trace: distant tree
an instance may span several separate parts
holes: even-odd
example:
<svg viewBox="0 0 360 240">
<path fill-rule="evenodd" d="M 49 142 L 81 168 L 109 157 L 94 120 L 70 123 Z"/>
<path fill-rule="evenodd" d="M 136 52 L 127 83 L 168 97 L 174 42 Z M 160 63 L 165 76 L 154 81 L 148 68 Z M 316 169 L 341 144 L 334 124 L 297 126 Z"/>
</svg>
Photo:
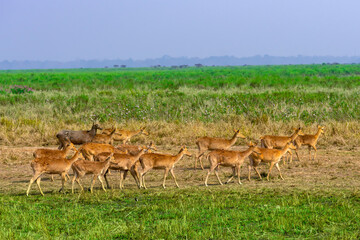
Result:
<svg viewBox="0 0 360 240">
<path fill-rule="evenodd" d="M 118 68 L 120 66 L 118 65 L 113 65 L 114 68 Z"/>
<path fill-rule="evenodd" d="M 199 68 L 202 67 L 203 67 L 203 65 L 199 63 L 194 65 Z"/>
<path fill-rule="evenodd" d="M 121 68 L 126 68 L 126 65 L 121 65 Z"/>
</svg>

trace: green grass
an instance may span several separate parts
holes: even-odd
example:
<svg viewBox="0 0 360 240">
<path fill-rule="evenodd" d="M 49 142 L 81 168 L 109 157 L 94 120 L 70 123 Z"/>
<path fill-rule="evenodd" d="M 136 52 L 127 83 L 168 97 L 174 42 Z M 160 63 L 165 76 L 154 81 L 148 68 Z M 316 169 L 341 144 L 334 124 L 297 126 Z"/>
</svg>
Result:
<svg viewBox="0 0 360 240">
<path fill-rule="evenodd" d="M 29 85 L 33 88 L 39 90 L 55 90 L 70 91 L 74 89 L 86 89 L 90 90 L 99 89 L 111 89 L 115 88 L 123 90 L 135 89 L 146 90 L 155 90 L 160 89 L 173 90 L 177 90 L 182 87 L 187 87 L 199 89 L 210 89 L 242 87 L 246 89 L 275 87 L 281 89 L 291 88 L 295 86 L 300 86 L 311 87 L 318 86 L 330 88 L 337 87 L 350 89 L 360 86 L 360 70 L 359 65 L 294 65 L 292 66 L 254 66 L 232 67 L 220 67 L 192 68 L 176 70 L 166 68 L 160 69 L 143 68 L 137 69 L 71 69 L 49 70 L 18 70 L 0 71 L 0 86 L 8 86 L 16 84 L 23 85 Z"/>
<path fill-rule="evenodd" d="M 174 70 L 166 68 L 160 69 L 143 68 L 139 69 L 80 69 L 0 71 L 0 142 L 7 145 L 16 145 L 31 136 L 37 142 L 48 145 L 58 130 L 65 128 L 81 129 L 91 124 L 91 117 L 96 117 L 102 125 L 117 125 L 125 128 L 129 122 L 137 122 L 135 128 L 146 125 L 157 125 L 164 122 L 186 126 L 190 124 L 231 123 L 231 128 L 260 129 L 259 135 L 265 129 L 280 123 L 279 127 L 271 130 L 281 134 L 288 134 L 288 129 L 297 125 L 314 129 L 311 125 L 323 124 L 331 127 L 332 143 L 350 142 L 357 145 L 360 140 L 358 133 L 360 114 L 360 65 L 295 65 L 291 66 L 259 66 L 191 68 Z M 12 85 L 25 85 L 36 90 L 32 93 L 16 94 L 8 92 Z M 285 132 L 280 131 L 284 125 L 289 125 Z"/>
<path fill-rule="evenodd" d="M 105 193 L 99 191 L 92 195 L 88 193 L 77 195 L 46 194 L 44 198 L 38 195 L 20 196 L 2 195 L 0 199 L 0 239 L 24 238 L 28 239 L 53 238 L 88 239 L 110 238 L 129 239 L 236 239 L 244 238 L 249 239 L 305 238 L 332 239 L 359 239 L 360 215 L 359 192 L 320 192 L 286 191 L 279 189 L 228 189 L 211 187 L 207 189 L 202 188 L 155 190 L 140 191 L 136 190 L 116 191 Z"/>
</svg>

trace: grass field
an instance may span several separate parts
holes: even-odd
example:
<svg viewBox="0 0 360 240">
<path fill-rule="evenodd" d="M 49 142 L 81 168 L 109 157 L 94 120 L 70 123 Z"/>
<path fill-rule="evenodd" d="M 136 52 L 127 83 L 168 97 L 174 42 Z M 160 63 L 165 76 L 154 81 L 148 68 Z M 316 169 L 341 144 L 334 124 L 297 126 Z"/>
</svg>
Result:
<svg viewBox="0 0 360 240">
<path fill-rule="evenodd" d="M 29 239 L 50 238 L 107 239 L 117 238 L 122 239 L 237 239 L 242 238 L 253 239 L 304 238 L 333 239 L 337 238 L 348 239 L 356 239 L 360 237 L 358 229 L 360 224 L 359 193 L 337 193 L 290 191 L 286 192 L 276 189 L 260 189 L 254 190 L 214 188 L 210 189 L 198 188 L 178 190 L 170 189 L 165 191 L 152 189 L 147 191 L 130 190 L 109 192 L 105 194 L 100 191 L 94 194 L 70 195 L 48 194 L 44 197 L 34 196 L 27 198 L 23 196 L 1 196 L 0 207 L 2 220 L 0 224 L 0 235 L 1 239 L 25 238 Z"/>
<path fill-rule="evenodd" d="M 323 144 L 350 145 L 359 145 L 360 93 L 360 65 L 301 65 L 297 66 L 262 66 L 193 68 L 177 70 L 167 69 L 99 69 L 12 71 L 0 71 L 0 140 L 2 145 L 55 145 L 54 136 L 59 130 L 66 128 L 88 128 L 91 123 L 90 117 L 97 117 L 102 124 L 108 127 L 115 125 L 133 129 L 146 125 L 157 144 L 168 144 L 164 139 L 164 126 L 170 126 L 165 133 L 175 139 L 172 144 L 192 144 L 196 138 L 205 134 L 227 136 L 231 131 L 229 127 L 240 128 L 251 138 L 256 139 L 263 133 L 289 134 L 291 128 L 300 125 L 307 131 L 314 131 L 317 124 L 325 124 L 328 129 Z M 13 85 L 25 85 L 35 90 L 31 93 L 17 94 L 8 93 Z M 178 129 L 182 129 L 182 136 L 178 136 Z M 196 126 L 195 130 L 187 126 Z"/>
<path fill-rule="evenodd" d="M 241 238 L 260 239 L 296 238 L 325 239 L 359 239 L 359 228 L 360 148 L 360 65 L 296 65 L 292 66 L 256 66 L 173 69 L 92 69 L 0 71 L 0 239 L 37 239 L 41 238 L 104 239 L 237 239 Z M 147 176 L 148 190 L 138 190 L 132 179 L 127 182 L 125 191 L 118 190 L 118 173 L 111 176 L 115 189 L 104 193 L 97 187 L 95 193 L 58 194 L 60 183 L 58 178 L 53 184 L 45 177 L 42 184 L 46 197 L 41 197 L 34 184 L 30 197 L 25 197 L 25 191 L 32 174 L 29 164 L 33 150 L 40 146 L 56 147 L 57 141 L 54 136 L 60 129 L 89 129 L 95 116 L 103 127 L 115 126 L 134 130 L 144 126 L 151 135 L 135 137 L 133 143 L 147 143 L 153 140 L 161 152 L 176 153 L 181 145 L 187 145 L 195 155 L 195 139 L 204 136 L 230 137 L 234 128 L 239 128 L 248 139 L 238 141 L 234 149 L 244 149 L 245 143 L 250 140 L 258 141 L 260 136 L 266 134 L 291 134 L 293 127 L 302 126 L 305 133 L 315 133 L 317 124 L 326 125 L 325 134 L 320 137 L 318 148 L 318 161 L 307 161 L 307 148 L 301 151 L 302 160 L 281 167 L 285 180 L 279 180 L 277 171 L 273 170 L 270 182 L 258 180 L 253 173 L 251 182 L 246 181 L 244 167 L 242 174 L 242 187 L 234 183 L 219 187 L 214 176 L 210 177 L 211 185 L 207 188 L 203 185 L 206 171 L 193 170 L 194 159 L 185 158 L 176 166 L 175 171 L 181 188 L 176 190 L 170 176 L 167 181 L 167 190 L 159 189 L 163 172 L 153 171 Z M 13 85 L 27 86 L 35 90 L 24 93 Z M 223 167 L 221 174 L 222 179 L 229 176 L 230 171 Z M 265 165 L 260 169 L 263 175 L 269 167 Z M 90 178 L 85 179 L 86 186 Z"/>
</svg>

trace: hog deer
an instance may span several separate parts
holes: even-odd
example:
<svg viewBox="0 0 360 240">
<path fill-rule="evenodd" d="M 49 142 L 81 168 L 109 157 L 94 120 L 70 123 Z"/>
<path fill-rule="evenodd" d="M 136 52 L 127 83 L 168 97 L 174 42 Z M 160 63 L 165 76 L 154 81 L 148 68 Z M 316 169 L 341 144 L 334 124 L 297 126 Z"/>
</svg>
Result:
<svg viewBox="0 0 360 240">
<path fill-rule="evenodd" d="M 236 143 L 237 138 L 245 138 L 245 136 L 240 133 L 240 130 L 234 130 L 235 133 L 231 139 L 216 138 L 210 137 L 202 137 L 198 139 L 197 138 L 196 144 L 199 150 L 198 156 L 195 159 L 195 170 L 197 167 L 197 161 L 199 160 L 201 168 L 204 169 L 203 164 L 201 158 L 207 150 L 226 150 L 228 149 Z"/>
<path fill-rule="evenodd" d="M 141 130 L 135 131 L 121 130 L 117 130 L 113 139 L 116 141 L 122 141 L 123 145 L 124 144 L 128 141 L 133 137 L 140 134 L 143 134 L 147 136 L 150 135 L 145 131 L 145 127 L 143 127 L 139 129 Z M 101 133 L 105 134 L 109 134 L 113 129 L 109 128 L 111 129 L 106 129 Z"/>
<path fill-rule="evenodd" d="M 75 154 L 74 155 L 71 159 L 61 158 L 56 158 L 54 159 L 50 156 L 39 158 L 34 159 L 31 163 L 31 167 L 33 171 L 34 174 L 30 181 L 30 183 L 26 193 L 27 197 L 29 194 L 30 188 L 34 181 L 36 181 L 38 187 L 41 194 L 44 196 L 44 194 L 42 191 L 40 186 L 41 176 L 43 173 L 54 174 L 60 174 L 62 178 L 62 186 L 60 190 L 60 192 L 64 190 L 64 185 L 66 180 L 65 176 L 71 167 L 73 163 L 77 161 L 80 158 L 81 152 L 76 150 Z"/>
<path fill-rule="evenodd" d="M 124 182 L 126 178 L 127 173 L 129 170 L 132 174 L 138 187 L 140 188 L 140 182 L 139 177 L 137 174 L 133 174 L 133 172 L 131 172 L 131 170 L 135 164 L 139 159 L 148 149 L 141 149 L 136 155 L 124 154 L 119 154 L 115 153 L 114 155 L 114 159 L 110 164 L 110 165 L 109 169 L 114 170 L 120 170 L 120 189 L 124 189 Z M 108 188 L 110 188 L 109 181 L 108 183 L 107 177 L 107 173 L 109 172 L 106 172 L 104 176 L 106 183 Z"/>
<path fill-rule="evenodd" d="M 285 154 L 291 149 L 295 150 L 295 149 L 294 145 L 290 142 L 288 142 L 284 147 L 284 148 L 280 150 L 276 149 L 272 149 L 262 148 L 256 147 L 254 152 L 249 156 L 250 161 L 249 166 L 248 180 L 250 181 L 251 168 L 254 168 L 260 179 L 263 179 L 257 169 L 258 165 L 262 162 L 265 163 L 270 163 L 270 166 L 269 171 L 267 175 L 267 179 L 269 182 L 269 179 L 270 173 L 274 165 L 278 169 L 280 176 L 280 177 L 283 181 L 284 178 L 282 176 L 279 165 L 277 164 L 280 162 L 281 158 Z"/>
<path fill-rule="evenodd" d="M 263 148 L 267 148 L 271 149 L 275 148 L 276 149 L 282 149 L 286 144 L 290 142 L 294 143 L 295 140 L 300 136 L 304 135 L 300 127 L 297 129 L 293 129 L 296 131 L 290 136 L 280 136 L 266 135 L 261 137 L 261 145 Z M 291 151 L 287 151 L 290 156 L 290 164 L 292 161 L 292 153 Z M 285 160 L 284 163 L 286 162 Z"/>
<path fill-rule="evenodd" d="M 50 157 L 54 159 L 55 158 L 67 158 L 65 157 L 69 154 L 70 150 L 74 150 L 75 151 L 77 150 L 74 145 L 70 142 L 69 142 L 67 143 L 66 143 L 65 147 L 63 150 L 49 149 L 37 149 L 33 154 L 34 157 L 37 158 Z M 51 180 L 54 181 L 53 175 L 51 175 Z M 67 173 L 66 175 L 69 180 L 69 177 Z"/>
<path fill-rule="evenodd" d="M 95 143 L 90 142 L 83 145 L 81 151 L 83 155 L 86 160 L 94 161 L 94 156 L 95 156 L 106 151 L 107 155 L 115 152 L 115 147 L 109 144 Z"/>
<path fill-rule="evenodd" d="M 153 142 L 150 142 L 150 143 L 147 147 L 145 146 L 131 145 L 127 144 L 123 144 L 116 146 L 116 150 L 117 149 L 121 151 L 125 151 L 127 150 L 131 155 L 135 155 L 140 151 L 143 149 L 147 149 L 157 151 L 157 149 Z"/>
<path fill-rule="evenodd" d="M 64 130 L 60 131 L 56 136 L 59 140 L 60 144 L 59 149 L 63 149 L 68 141 L 69 140 L 74 144 L 83 144 L 89 142 L 91 142 L 94 137 L 96 134 L 97 129 L 103 130 L 102 129 L 98 124 L 93 123 L 91 130 L 87 131 L 80 131 Z"/>
<path fill-rule="evenodd" d="M 74 193 L 74 182 L 76 181 L 80 187 L 83 192 L 83 188 L 80 182 L 80 178 L 87 174 L 93 174 L 93 176 L 92 183 L 90 188 L 90 192 L 93 193 L 93 187 L 95 183 L 96 178 L 98 178 L 101 183 L 102 187 L 103 190 L 106 191 L 101 176 L 102 174 L 103 176 L 108 169 L 110 165 L 110 162 L 113 158 L 113 154 L 110 154 L 105 161 L 101 162 L 97 162 L 85 160 L 79 160 L 74 163 L 71 168 L 73 169 L 74 175 L 73 179 L 72 180 L 72 193 Z"/>
<path fill-rule="evenodd" d="M 309 160 L 311 160 L 311 148 L 313 148 L 315 150 L 313 160 L 315 160 L 316 156 L 317 149 L 316 146 L 318 140 L 322 132 L 323 134 L 324 132 L 325 126 L 320 126 L 319 124 L 317 133 L 314 135 L 310 135 L 306 134 L 302 136 L 300 136 L 296 139 L 295 140 L 295 144 L 296 148 L 295 151 L 298 159 L 300 162 L 300 159 L 298 153 L 298 149 L 303 145 L 307 145 L 309 150 Z"/>
<path fill-rule="evenodd" d="M 208 159 L 210 164 L 210 168 L 207 174 L 205 181 L 205 186 L 208 186 L 207 182 L 208 182 L 209 175 L 215 170 L 215 174 L 221 186 L 223 184 L 220 179 L 218 173 L 218 166 L 220 166 L 231 167 L 233 171 L 233 175 L 227 180 L 225 184 L 229 183 L 235 176 L 237 173 L 238 179 L 238 184 L 242 184 L 240 180 L 240 170 L 242 165 L 244 161 L 249 155 L 255 151 L 256 145 L 251 142 L 248 144 L 249 148 L 247 150 L 243 151 L 218 150 L 211 151 L 207 156 L 206 158 Z"/>
<path fill-rule="evenodd" d="M 114 153 L 123 154 L 129 154 L 134 156 L 138 154 L 142 149 L 147 150 L 148 154 L 152 152 L 152 150 L 157 151 L 157 149 L 153 143 L 154 142 L 150 142 L 150 144 L 146 147 L 147 146 L 130 145 L 126 144 L 118 145 L 115 149 Z M 130 171 L 131 174 L 135 180 L 138 186 L 140 186 L 139 178 L 139 173 L 138 169 L 140 166 L 140 162 L 137 161 L 131 168 Z M 108 153 L 104 152 L 97 155 L 97 159 L 101 162 Z M 127 171 L 126 171 L 123 176 L 123 181 L 125 181 L 127 175 Z"/>
<path fill-rule="evenodd" d="M 191 156 L 191 154 L 186 147 L 183 146 L 180 150 L 178 154 L 174 155 L 168 154 L 150 153 L 146 153 L 141 156 L 139 160 L 141 164 L 142 168 L 139 172 L 140 176 L 140 188 L 142 187 L 146 188 L 144 177 L 147 172 L 152 169 L 164 169 L 163 188 L 165 188 L 165 184 L 166 178 L 169 172 L 169 170 L 174 179 L 176 186 L 179 187 L 178 182 L 177 184 L 176 178 L 173 171 L 174 170 L 174 166 L 184 155 Z"/>
<path fill-rule="evenodd" d="M 116 127 L 110 134 L 96 134 L 92 140 L 91 142 L 97 143 L 112 144 L 113 144 L 113 138 L 116 131 Z"/>
</svg>

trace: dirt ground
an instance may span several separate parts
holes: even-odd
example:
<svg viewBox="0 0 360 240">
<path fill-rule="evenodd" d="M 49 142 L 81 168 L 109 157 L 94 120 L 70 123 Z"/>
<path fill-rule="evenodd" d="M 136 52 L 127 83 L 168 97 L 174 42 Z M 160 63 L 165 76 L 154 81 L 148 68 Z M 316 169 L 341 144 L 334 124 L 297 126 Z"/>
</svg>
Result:
<svg viewBox="0 0 360 240">
<path fill-rule="evenodd" d="M 269 182 L 265 180 L 260 180 L 252 169 L 252 178 L 250 182 L 247 179 L 249 159 L 246 159 L 241 170 L 241 186 L 234 182 L 220 187 L 229 188 L 244 188 L 248 189 L 265 188 L 272 188 L 285 191 L 289 189 L 310 190 L 327 190 L 331 191 L 356 190 L 360 190 L 360 148 L 352 149 L 333 148 L 318 148 L 317 159 L 309 161 L 307 148 L 303 148 L 300 152 L 301 162 L 299 162 L 294 153 L 294 161 L 285 165 L 281 164 L 280 167 L 285 180 L 280 179 L 277 169 L 273 168 Z M 25 194 L 29 181 L 32 176 L 32 170 L 29 164 L 33 158 L 32 154 L 36 147 L 0 147 L 0 193 L 5 194 L 10 194 L 21 195 Z M 194 160 L 197 149 L 189 149 L 194 155 L 191 157 L 184 156 L 175 166 L 175 172 L 180 188 L 205 188 L 204 184 L 204 180 L 208 170 L 209 163 L 204 161 L 205 170 L 201 170 L 198 163 L 198 169 L 194 170 Z M 163 170 L 150 170 L 145 178 L 148 189 L 161 188 L 163 176 Z M 61 186 L 60 176 L 55 176 L 55 182 L 50 182 L 50 175 L 44 174 L 42 177 L 41 185 L 45 194 L 59 190 Z M 119 173 L 112 171 L 109 179 L 111 184 L 115 190 L 119 190 Z M 224 183 L 231 174 L 231 168 L 221 167 L 219 173 Z M 136 189 L 137 187 L 133 178 L 129 175 L 125 183 L 125 188 Z M 209 189 L 219 185 L 214 173 L 209 177 Z M 174 181 L 169 173 L 166 183 L 167 188 L 175 188 Z M 159 152 L 176 153 L 179 149 L 164 149 L 157 145 Z M 269 165 L 263 165 L 259 167 L 261 175 L 266 176 Z M 90 186 L 91 176 L 85 176 L 82 180 L 83 185 L 87 187 Z M 33 184 L 30 194 L 40 194 L 35 184 Z M 66 188 L 69 193 L 71 188 L 71 184 L 67 182 Z M 96 188 L 100 190 L 100 184 L 97 180 Z M 244 147 L 235 147 L 234 150 L 244 149 Z M 72 177 L 72 172 L 70 169 L 70 177 Z M 74 186 L 78 189 L 78 185 Z"/>
</svg>

